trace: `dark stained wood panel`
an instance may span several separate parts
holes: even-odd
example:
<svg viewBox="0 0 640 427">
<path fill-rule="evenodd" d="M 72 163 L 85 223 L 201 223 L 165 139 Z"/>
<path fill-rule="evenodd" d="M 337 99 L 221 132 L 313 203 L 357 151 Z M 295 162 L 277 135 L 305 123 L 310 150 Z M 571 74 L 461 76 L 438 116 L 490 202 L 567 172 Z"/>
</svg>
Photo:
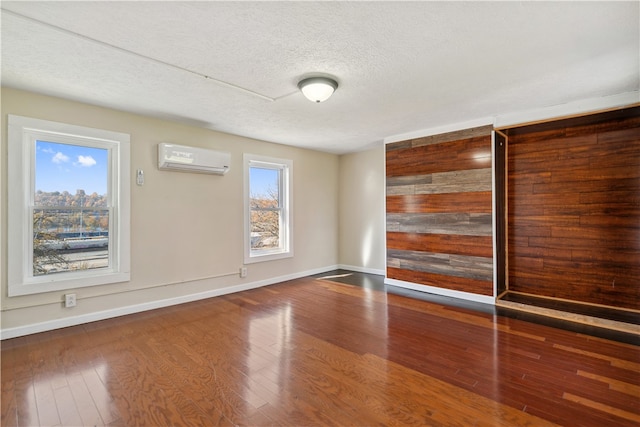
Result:
<svg viewBox="0 0 640 427">
<path fill-rule="evenodd" d="M 424 250 L 432 252 L 461 255 L 465 255 L 486 257 L 490 258 L 493 254 L 492 236 L 481 236 L 441 234 L 407 233 L 387 232 L 387 249 L 411 250 L 415 251 Z"/>
<path fill-rule="evenodd" d="M 487 285 L 487 281 L 427 272 L 405 269 L 406 268 L 387 267 L 387 276 L 391 278 L 417 284 L 421 284 L 440 288 L 489 296 L 493 295 L 493 288 Z"/>
<path fill-rule="evenodd" d="M 581 118 L 577 122 L 563 121 L 509 131 L 508 152 L 508 242 L 509 289 L 513 291 L 580 302 L 640 310 L 640 106 L 625 111 Z"/>
<path fill-rule="evenodd" d="M 495 131 L 494 136 L 494 155 L 495 181 L 495 242 L 496 246 L 495 251 L 496 263 L 496 296 L 499 297 L 507 292 L 507 258 L 506 249 L 507 241 L 506 237 L 507 227 L 507 217 L 506 212 L 507 208 L 506 168 L 506 163 L 507 137 L 503 132 Z"/>
<path fill-rule="evenodd" d="M 485 136 L 463 140 L 387 151 L 386 158 L 386 173 L 388 177 L 414 175 L 461 170 L 484 169 L 491 166 L 491 152 L 490 137 Z"/>
<path fill-rule="evenodd" d="M 449 213 L 457 212 L 492 213 L 492 194 L 489 190 L 488 192 L 476 192 L 432 194 L 405 195 L 401 196 L 387 196 L 386 200 L 387 206 L 387 212 L 400 213 L 430 213 L 434 212 Z"/>
<path fill-rule="evenodd" d="M 386 153 L 387 189 L 386 205 L 387 219 L 387 274 L 389 278 L 466 292 L 493 295 L 492 190 L 491 147 L 491 127 L 482 127 L 388 144 Z"/>
</svg>

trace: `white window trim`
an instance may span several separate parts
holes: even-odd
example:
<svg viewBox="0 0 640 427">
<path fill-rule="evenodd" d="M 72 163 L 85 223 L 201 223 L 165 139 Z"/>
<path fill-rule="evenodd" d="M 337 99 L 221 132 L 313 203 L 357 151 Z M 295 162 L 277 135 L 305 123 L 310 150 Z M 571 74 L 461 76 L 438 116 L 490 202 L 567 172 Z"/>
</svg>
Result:
<svg viewBox="0 0 640 427">
<path fill-rule="evenodd" d="M 244 264 L 248 264 L 287 258 L 293 257 L 293 211 L 292 207 L 293 179 L 293 161 L 288 159 L 283 159 L 256 155 L 245 153 L 243 156 L 244 189 L 243 193 L 244 207 Z M 284 248 L 281 250 L 265 250 L 260 253 L 251 250 L 250 197 L 250 167 L 260 167 L 258 166 L 273 167 L 278 167 L 282 169 L 283 174 L 281 194 L 283 198 L 283 212 L 284 222 L 283 232 L 284 236 L 283 240 Z"/>
<path fill-rule="evenodd" d="M 127 134 L 18 116 L 8 115 L 8 296 L 15 296 L 57 291 L 113 283 L 130 281 L 130 136 Z M 33 222 L 29 214 L 33 201 L 33 184 L 35 176 L 35 139 L 69 143 L 110 149 L 109 183 L 109 206 L 114 207 L 110 216 L 110 246 L 109 250 L 110 262 L 108 268 L 34 276 L 32 266 Z"/>
</svg>

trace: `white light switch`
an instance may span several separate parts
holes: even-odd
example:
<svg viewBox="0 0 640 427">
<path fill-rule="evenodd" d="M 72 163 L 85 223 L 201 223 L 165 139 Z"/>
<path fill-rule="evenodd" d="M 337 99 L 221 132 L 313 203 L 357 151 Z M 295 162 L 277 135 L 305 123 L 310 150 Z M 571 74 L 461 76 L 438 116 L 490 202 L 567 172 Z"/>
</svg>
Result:
<svg viewBox="0 0 640 427">
<path fill-rule="evenodd" d="M 142 169 L 138 169 L 136 175 L 136 179 L 137 185 L 142 186 L 144 183 L 144 173 Z"/>
</svg>

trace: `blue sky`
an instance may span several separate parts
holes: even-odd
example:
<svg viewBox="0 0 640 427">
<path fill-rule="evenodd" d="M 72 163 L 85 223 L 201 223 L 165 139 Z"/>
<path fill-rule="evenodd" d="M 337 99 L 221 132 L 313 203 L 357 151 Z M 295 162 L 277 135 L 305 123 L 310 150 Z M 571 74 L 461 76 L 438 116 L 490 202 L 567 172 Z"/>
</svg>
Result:
<svg viewBox="0 0 640 427">
<path fill-rule="evenodd" d="M 107 194 L 108 171 L 107 167 L 108 157 L 108 150 L 95 148 L 42 141 L 36 141 L 36 163 L 35 186 L 36 191 L 41 190 L 45 192 L 64 191 L 75 194 L 78 189 L 83 189 L 86 194 L 96 193 L 102 195 Z"/>
<path fill-rule="evenodd" d="M 278 175 L 279 171 L 275 169 L 271 169 L 252 167 L 250 169 L 250 175 L 251 195 L 268 195 L 267 189 L 271 186 L 274 189 L 278 190 Z"/>
</svg>

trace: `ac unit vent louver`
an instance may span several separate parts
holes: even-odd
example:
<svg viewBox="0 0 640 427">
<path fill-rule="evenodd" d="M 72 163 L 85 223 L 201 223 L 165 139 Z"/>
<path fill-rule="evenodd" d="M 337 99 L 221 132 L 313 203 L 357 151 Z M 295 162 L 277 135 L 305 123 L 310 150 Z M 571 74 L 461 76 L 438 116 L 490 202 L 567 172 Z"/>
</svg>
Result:
<svg viewBox="0 0 640 427">
<path fill-rule="evenodd" d="M 169 170 L 198 173 L 223 175 L 229 171 L 231 158 L 230 153 L 166 143 L 160 143 L 158 146 L 158 168 L 161 170 Z"/>
</svg>

